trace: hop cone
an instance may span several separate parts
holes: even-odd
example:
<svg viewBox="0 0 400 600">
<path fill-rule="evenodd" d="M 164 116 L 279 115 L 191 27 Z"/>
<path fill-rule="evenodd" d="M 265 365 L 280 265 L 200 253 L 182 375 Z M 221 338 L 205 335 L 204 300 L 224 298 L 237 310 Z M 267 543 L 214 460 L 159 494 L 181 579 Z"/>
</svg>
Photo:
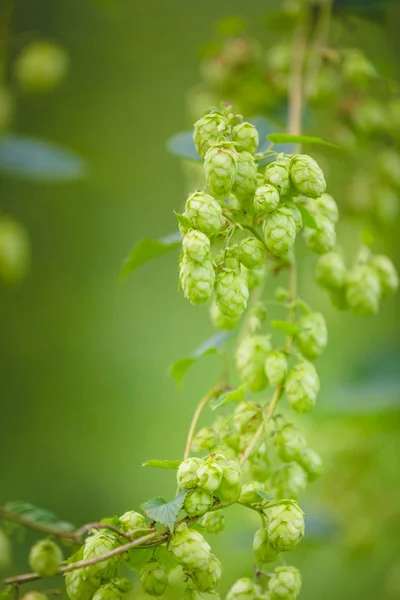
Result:
<svg viewBox="0 0 400 600">
<path fill-rule="evenodd" d="M 271 214 L 263 224 L 263 231 L 266 244 L 271 253 L 277 256 L 284 256 L 293 247 L 296 237 L 296 224 L 292 215 L 288 214 L 286 210 L 279 208 Z"/>
<path fill-rule="evenodd" d="M 249 152 L 250 154 L 254 154 L 258 148 L 259 142 L 259 135 L 257 130 L 255 126 L 247 122 L 243 122 L 233 127 L 232 134 L 232 139 L 240 144 L 239 148 L 240 150 Z"/>
<path fill-rule="evenodd" d="M 324 193 L 318 198 L 310 201 L 310 209 L 315 213 L 320 214 L 328 218 L 332 223 L 336 224 L 339 219 L 339 210 L 336 202 L 332 196 L 326 193 Z"/>
<path fill-rule="evenodd" d="M 280 196 L 277 188 L 270 184 L 264 184 L 256 189 L 253 201 L 254 205 L 254 209 L 257 215 L 263 216 L 270 213 L 274 212 L 278 208 L 280 200 Z"/>
<path fill-rule="evenodd" d="M 182 242 L 182 246 L 185 256 L 192 261 L 198 262 L 202 262 L 209 256 L 211 245 L 209 238 L 205 234 L 200 231 L 194 230 L 190 230 L 183 238 Z"/>
<path fill-rule="evenodd" d="M 285 389 L 288 400 L 294 410 L 299 413 L 307 412 L 314 407 L 320 386 L 319 378 L 316 370 L 313 364 L 307 361 L 302 361 L 295 366 L 290 372 L 286 381 Z"/>
<path fill-rule="evenodd" d="M 214 491 L 220 486 L 223 474 L 223 468 L 218 462 L 218 461 L 210 457 L 206 459 L 198 469 L 197 474 L 199 482 L 199 486 L 210 492 Z"/>
<path fill-rule="evenodd" d="M 227 461 L 223 460 L 221 463 L 223 466 L 223 475 L 221 484 L 215 492 L 215 496 L 220 500 L 221 504 L 226 505 L 234 503 L 239 499 L 241 492 L 241 470 L 239 465 L 234 461 Z"/>
<path fill-rule="evenodd" d="M 302 194 L 311 198 L 318 198 L 326 189 L 326 184 L 323 172 L 315 161 L 307 155 L 298 155 L 293 157 L 290 163 L 290 179 L 294 187 Z"/>
<path fill-rule="evenodd" d="M 267 272 L 265 266 L 257 269 L 247 269 L 243 264 L 241 268 L 241 273 L 247 284 L 250 291 L 262 284 L 265 279 Z"/>
<path fill-rule="evenodd" d="M 311 251 L 321 255 L 332 251 L 336 243 L 336 235 L 335 226 L 329 218 L 319 214 L 315 216 L 315 220 L 319 229 L 315 229 L 307 227 L 304 230 L 304 237 L 307 245 Z"/>
<path fill-rule="evenodd" d="M 249 402 L 242 402 L 238 404 L 234 412 L 233 419 L 233 425 L 236 430 L 241 434 L 245 434 L 247 432 L 254 433 L 257 429 L 262 419 L 260 408 L 256 404 Z"/>
<path fill-rule="evenodd" d="M 197 487 L 198 483 L 198 477 L 197 472 L 199 468 L 203 463 L 202 459 L 198 458 L 188 458 L 181 463 L 178 468 L 177 475 L 177 484 L 180 489 L 191 489 Z"/>
<path fill-rule="evenodd" d="M 343 258 L 341 254 L 332 252 L 321 255 L 318 259 L 316 264 L 315 273 L 316 281 L 323 287 L 328 288 L 341 288 L 345 285 L 347 274 L 346 266 Z"/>
<path fill-rule="evenodd" d="M 198 531 L 191 529 L 182 529 L 174 533 L 170 542 L 169 549 L 177 561 L 184 569 L 193 570 L 203 570 L 208 568 L 210 557 L 210 547 L 202 535 Z"/>
<path fill-rule="evenodd" d="M 287 372 L 287 358 L 285 353 L 278 351 L 271 351 L 267 356 L 265 362 L 265 370 L 267 378 L 272 386 L 277 386 L 282 384 L 286 376 Z"/>
<path fill-rule="evenodd" d="M 248 287 L 246 282 L 241 276 L 236 274 L 233 270 L 228 269 L 224 269 L 217 275 L 215 285 L 215 302 L 222 313 L 230 318 L 239 318 L 246 308 L 249 295 Z"/>
<path fill-rule="evenodd" d="M 393 294 L 397 291 L 399 284 L 399 277 L 395 267 L 389 258 L 383 255 L 376 255 L 369 261 L 369 265 L 375 270 L 379 278 L 383 295 L 388 296 Z"/>
<path fill-rule="evenodd" d="M 70 600 L 92 600 L 94 594 L 100 586 L 101 580 L 93 574 L 90 567 L 83 569 L 79 569 L 66 573 L 65 580 L 66 591 Z"/>
<path fill-rule="evenodd" d="M 69 60 L 68 55 L 64 48 L 53 43 L 42 41 L 34 41 L 24 47 L 14 64 L 15 77 L 21 89 L 26 92 L 40 92 L 39 93 L 51 91 L 63 80 L 67 73 L 69 65 Z"/>
<path fill-rule="evenodd" d="M 250 472 L 251 476 L 260 481 L 265 481 L 269 477 L 271 470 L 271 463 L 270 459 L 268 455 L 268 449 L 266 443 L 262 442 L 259 446 L 257 450 L 249 457 L 249 464 Z"/>
<path fill-rule="evenodd" d="M 220 596 L 217 592 L 213 591 L 207 592 L 202 592 L 192 587 L 188 587 L 185 591 L 183 598 L 183 600 L 221 600 Z"/>
<path fill-rule="evenodd" d="M 141 529 L 145 527 L 145 519 L 143 515 L 134 511 L 128 511 L 121 516 L 119 518 L 121 525 L 121 529 L 128 532 L 132 532 L 136 529 Z"/>
<path fill-rule="evenodd" d="M 183 257 L 180 263 L 180 281 L 185 297 L 193 304 L 202 304 L 208 301 L 212 296 L 215 279 L 215 272 L 211 260 L 207 259 L 201 263 L 195 262 L 185 257 Z"/>
<path fill-rule="evenodd" d="M 184 509 L 186 513 L 190 517 L 198 516 L 204 514 L 210 510 L 213 504 L 213 495 L 209 491 L 200 488 L 196 488 L 196 489 L 189 491 L 185 499 L 184 504 Z"/>
<path fill-rule="evenodd" d="M 269 541 L 272 547 L 281 552 L 293 550 L 301 541 L 304 535 L 304 514 L 296 503 L 297 502 L 284 500 L 272 506 L 267 511 L 267 532 Z"/>
<path fill-rule="evenodd" d="M 211 147 L 206 153 L 204 161 L 204 168 L 207 186 L 215 198 L 222 199 L 229 195 L 235 182 L 238 166 L 238 155 L 235 149 L 222 146 L 218 147 Z"/>
<path fill-rule="evenodd" d="M 268 532 L 266 528 L 262 528 L 256 531 L 253 542 L 253 550 L 255 554 L 256 559 L 258 564 L 265 564 L 270 563 L 275 561 L 279 553 L 271 545 L 268 538 Z"/>
<path fill-rule="evenodd" d="M 371 314 L 376 314 L 379 309 L 379 303 L 381 296 L 381 284 L 379 276 L 373 267 L 366 265 L 358 265 L 348 275 L 346 290 L 346 298 L 349 307 L 355 315 L 365 316 Z"/>
<path fill-rule="evenodd" d="M 299 594 L 301 589 L 301 577 L 299 572 L 296 568 L 288 566 L 282 566 L 276 568 L 273 575 L 268 583 L 268 596 L 269 600 L 295 600 Z"/>
<path fill-rule="evenodd" d="M 120 545 L 116 536 L 113 532 L 109 532 L 104 530 L 100 530 L 95 533 L 86 539 L 83 551 L 83 559 L 86 560 L 99 557 L 116 548 Z M 100 578 L 106 578 L 111 577 L 120 560 L 120 556 L 117 555 L 90 566 L 91 574 Z"/>
<path fill-rule="evenodd" d="M 323 471 L 323 463 L 321 458 L 317 452 L 313 450 L 308 448 L 303 453 L 299 462 L 307 474 L 309 481 L 313 481 L 321 475 Z"/>
<path fill-rule="evenodd" d="M 152 561 L 145 564 L 140 571 L 140 580 L 144 591 L 151 596 L 161 596 L 165 593 L 168 583 L 168 576 L 165 567 L 157 561 Z"/>
<path fill-rule="evenodd" d="M 269 336 L 253 335 L 244 338 L 238 347 L 235 354 L 236 366 L 240 377 L 243 382 L 247 384 L 248 388 L 252 391 L 261 391 L 267 386 L 268 382 L 265 372 L 264 366 L 267 355 L 271 348 Z"/>
<path fill-rule="evenodd" d="M 92 600 L 118 600 L 122 599 L 132 586 L 129 580 L 122 578 L 115 578 L 110 581 L 100 586 L 94 595 Z"/>
<path fill-rule="evenodd" d="M 214 113 L 206 115 L 197 121 L 194 125 L 193 139 L 195 144 L 197 153 L 204 158 L 205 155 L 211 144 L 217 142 L 218 139 L 229 133 L 230 129 L 229 123 L 227 118 L 217 113 Z"/>
<path fill-rule="evenodd" d="M 29 268 L 30 260 L 30 246 L 28 237 L 25 231 L 20 224 L 10 219 L 1 219 L 0 224 L 0 279 L 7 284 L 17 284 L 21 282 Z"/>
<path fill-rule="evenodd" d="M 51 540 L 45 539 L 37 542 L 32 546 L 29 557 L 29 563 L 31 567 L 36 573 L 42 577 L 50 577 L 56 574 L 63 560 L 63 555 L 60 547 Z"/>
<path fill-rule="evenodd" d="M 281 460 L 285 462 L 299 461 L 307 446 L 306 440 L 302 434 L 291 424 L 285 424 L 278 432 L 276 438 L 276 443 L 278 447 L 278 455 Z"/>
<path fill-rule="evenodd" d="M 264 493 L 266 492 L 264 484 L 258 481 L 251 481 L 246 483 L 242 486 L 241 495 L 239 501 L 244 504 L 253 504 L 262 502 L 262 498 L 259 494 L 259 492 Z"/>
<path fill-rule="evenodd" d="M 305 315 L 299 320 L 298 325 L 302 330 L 295 339 L 299 348 L 304 357 L 310 360 L 314 360 L 322 353 L 326 346 L 328 341 L 328 333 L 325 320 L 321 313 L 310 313 L 312 314 Z"/>
<path fill-rule="evenodd" d="M 196 191 L 190 195 L 186 202 L 185 209 L 185 214 L 192 222 L 194 228 L 208 235 L 215 235 L 221 230 L 223 223 L 222 208 L 212 196 L 202 191 Z"/>
<path fill-rule="evenodd" d="M 208 592 L 214 589 L 218 584 L 221 578 L 222 574 L 222 567 L 220 562 L 215 555 L 211 555 L 207 569 L 203 570 L 196 570 L 191 573 L 193 583 L 198 590 L 204 592 Z"/>
<path fill-rule="evenodd" d="M 216 431 L 212 428 L 207 426 L 200 429 L 193 439 L 191 449 L 195 452 L 200 452 L 210 450 L 217 444 L 218 437 Z"/>
<path fill-rule="evenodd" d="M 225 526 L 225 517 L 222 511 L 213 511 L 206 514 L 203 519 L 202 524 L 206 531 L 211 534 L 216 534 L 224 530 Z"/>
<path fill-rule="evenodd" d="M 210 307 L 210 312 L 211 320 L 215 328 L 223 330 L 232 330 L 236 328 L 238 324 L 238 318 L 230 318 L 223 314 L 217 305 L 213 302 Z"/>
<path fill-rule="evenodd" d="M 290 463 L 292 464 L 285 465 L 273 473 L 270 479 L 269 484 L 273 496 L 278 500 L 282 500 L 290 498 L 294 500 L 298 498 L 302 492 L 306 489 L 307 483 L 307 476 L 303 468 L 296 463 Z"/>
<path fill-rule="evenodd" d="M 253 198 L 257 183 L 257 167 L 253 156 L 248 152 L 240 152 L 238 155 L 237 166 L 237 170 L 232 191 L 243 207 L 249 210 L 252 208 L 252 203 L 247 204 L 245 201 Z"/>
<path fill-rule="evenodd" d="M 289 170 L 286 161 L 278 160 L 266 166 L 265 173 L 265 182 L 275 187 L 278 191 L 281 196 L 282 196 L 288 193 L 290 188 L 290 183 Z"/>
<path fill-rule="evenodd" d="M 230 589 L 226 597 L 226 600 L 257 600 L 259 597 L 259 591 L 258 587 L 249 578 L 243 578 L 236 581 Z"/>
<path fill-rule="evenodd" d="M 239 258 L 242 264 L 244 264 L 246 268 L 251 269 L 259 267 L 263 265 L 266 259 L 266 253 L 264 244 L 259 240 L 253 237 L 247 237 L 240 242 L 239 249 Z"/>
</svg>

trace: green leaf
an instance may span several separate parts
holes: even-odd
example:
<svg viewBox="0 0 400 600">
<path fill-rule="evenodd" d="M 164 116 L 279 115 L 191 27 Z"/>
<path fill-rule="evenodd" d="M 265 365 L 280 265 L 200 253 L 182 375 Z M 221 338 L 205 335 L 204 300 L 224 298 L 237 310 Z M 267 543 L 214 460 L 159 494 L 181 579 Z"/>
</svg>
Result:
<svg viewBox="0 0 400 600">
<path fill-rule="evenodd" d="M 174 135 L 167 141 L 167 150 L 172 154 L 179 157 L 198 161 L 202 161 L 202 159 L 197 153 L 193 139 L 193 133 L 190 131 L 186 132 L 181 132 Z"/>
<path fill-rule="evenodd" d="M 0 600 L 5 600 L 11 598 L 13 594 L 15 589 L 12 585 L 9 585 L 4 588 L 4 589 L 0 591 Z"/>
<path fill-rule="evenodd" d="M 306 144 L 321 145 L 339 148 L 337 145 L 326 141 L 318 137 L 288 134 L 284 133 L 271 133 L 266 136 L 273 144 L 285 143 Z"/>
<path fill-rule="evenodd" d="M 50 142 L 9 133 L 0 139 L 0 173 L 22 179 L 33 181 L 60 183 L 81 179 L 85 175 L 86 167 L 84 160 L 69 150 L 60 147 Z"/>
<path fill-rule="evenodd" d="M 178 564 L 173 555 L 169 552 L 165 546 L 158 546 L 155 551 L 155 557 L 157 561 L 163 565 L 166 569 L 168 573 L 174 570 L 178 565 Z"/>
<path fill-rule="evenodd" d="M 175 470 L 178 469 L 178 468 L 182 461 L 180 460 L 162 460 L 152 459 L 147 461 L 142 464 L 142 467 L 153 467 L 158 468 Z"/>
<path fill-rule="evenodd" d="M 157 497 L 142 504 L 143 511 L 153 520 L 164 525 L 168 526 L 171 531 L 173 531 L 175 522 L 178 514 L 183 506 L 183 503 L 187 494 L 187 490 L 182 490 L 174 499 L 168 502 L 162 497 Z"/>
<path fill-rule="evenodd" d="M 72 531 L 76 528 L 72 524 L 59 519 L 51 512 L 45 509 L 38 508 L 31 504 L 19 501 L 8 502 L 4 507 L 4 510 L 19 516 L 28 522 L 50 526 L 56 530 L 65 531 Z"/>
<path fill-rule="evenodd" d="M 152 557 L 154 549 L 152 548 L 141 549 L 133 548 L 127 552 L 127 559 L 124 564 L 132 570 L 139 573 L 142 568 Z"/>
<path fill-rule="evenodd" d="M 369 247 L 369 248 L 373 246 L 374 242 L 375 241 L 374 236 L 370 230 L 368 229 L 363 229 L 361 232 L 361 241 L 365 246 Z"/>
<path fill-rule="evenodd" d="M 271 326 L 275 329 L 284 333 L 291 336 L 299 334 L 302 331 L 301 328 L 294 324 L 286 321 L 280 320 L 274 320 L 271 322 Z"/>
<path fill-rule="evenodd" d="M 270 502 L 274 499 L 272 497 L 267 494 L 264 490 L 256 490 L 257 495 L 264 500 L 268 501 L 266 502 Z"/>
<path fill-rule="evenodd" d="M 136 269 L 152 259 L 157 258 L 172 251 L 181 245 L 181 238 L 179 232 L 177 232 L 159 239 L 143 238 L 135 245 L 128 256 L 124 261 L 119 277 L 120 280 L 124 280 Z"/>
<path fill-rule="evenodd" d="M 235 389 L 227 392 L 224 392 L 215 397 L 211 402 L 210 406 L 213 411 L 225 404 L 233 402 L 238 402 L 243 401 L 246 389 L 246 385 L 242 383 L 242 385 Z"/>
<path fill-rule="evenodd" d="M 296 206 L 300 212 L 302 216 L 304 226 L 313 229 L 318 230 L 319 228 L 316 221 L 314 217 L 307 207 L 303 206 L 305 205 L 301 203 L 295 203 Z"/>
<path fill-rule="evenodd" d="M 192 224 L 190 220 L 186 215 L 178 213 L 179 212 L 174 211 L 174 213 L 177 219 L 179 224 L 185 228 L 191 228 L 192 226 Z"/>
<path fill-rule="evenodd" d="M 84 546 L 82 545 L 78 550 L 62 562 L 64 563 L 62 564 L 72 564 L 72 563 L 81 561 L 83 558 Z"/>
</svg>

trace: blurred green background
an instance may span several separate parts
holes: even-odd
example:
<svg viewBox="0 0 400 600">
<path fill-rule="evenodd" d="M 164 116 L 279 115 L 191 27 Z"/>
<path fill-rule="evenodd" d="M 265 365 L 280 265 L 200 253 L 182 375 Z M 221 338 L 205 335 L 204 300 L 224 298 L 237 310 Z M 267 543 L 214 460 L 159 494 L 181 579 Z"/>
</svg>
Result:
<svg viewBox="0 0 400 600">
<path fill-rule="evenodd" d="M 179 160 L 167 153 L 165 143 L 173 133 L 187 128 L 185 94 L 198 80 L 198 49 L 212 34 L 214 21 L 235 14 L 248 20 L 251 32 L 261 39 L 269 35 L 262 26 L 262 16 L 280 2 L 153 0 L 142 1 L 16 0 L 11 58 L 31 36 L 57 40 L 70 53 L 71 67 L 67 80 L 51 94 L 19 98 L 15 131 L 52 140 L 75 151 L 88 161 L 88 175 L 82 182 L 67 184 L 34 184 L 11 178 L 0 178 L 1 210 L 21 221 L 32 236 L 32 268 L 23 286 L 0 292 L 2 410 L 0 444 L 0 503 L 19 498 L 50 509 L 63 518 L 77 524 L 130 510 L 154 495 L 173 496 L 175 488 L 174 473 L 141 469 L 141 463 L 148 458 L 181 458 L 186 432 L 196 403 L 213 383 L 218 372 L 218 357 L 208 357 L 187 375 L 184 391 L 178 391 L 167 373 L 170 362 L 189 353 L 213 332 L 206 309 L 192 308 L 178 291 L 176 257 L 171 254 L 142 268 L 123 284 L 116 282 L 120 265 L 134 242 L 142 236 L 157 237 L 177 229 L 173 211 L 184 201 L 185 183 Z M 304 574 L 304 599 L 339 598 L 400 598 L 400 521 L 399 359 L 400 335 L 398 297 L 385 303 L 378 317 L 360 320 L 333 311 L 313 283 L 308 261 L 300 262 L 300 292 L 327 314 L 331 345 L 318 364 L 323 384 L 318 409 L 305 422 L 328 466 L 326 476 L 308 492 L 307 507 L 315 532 L 292 557 Z M 398 73 L 400 6 L 395 2 L 388 5 L 381 22 L 356 18 L 341 30 L 345 45 L 361 46 L 373 60 Z M 231 526 L 212 544 L 225 565 L 225 587 L 236 577 L 251 573 L 251 538 L 255 525 L 252 516 L 232 510 Z M 352 385 L 362 408 L 364 392 L 373 397 L 373 409 L 346 410 L 348 387 Z M 398 237 L 392 229 L 380 245 L 400 265 Z M 345 221 L 338 233 L 344 246 L 354 245 L 354 224 Z M 14 569 L 27 569 L 26 555 L 16 544 Z M 356 523 L 351 535 L 342 532 L 342 523 Z M 389 386 L 390 404 L 384 393 Z"/>
</svg>

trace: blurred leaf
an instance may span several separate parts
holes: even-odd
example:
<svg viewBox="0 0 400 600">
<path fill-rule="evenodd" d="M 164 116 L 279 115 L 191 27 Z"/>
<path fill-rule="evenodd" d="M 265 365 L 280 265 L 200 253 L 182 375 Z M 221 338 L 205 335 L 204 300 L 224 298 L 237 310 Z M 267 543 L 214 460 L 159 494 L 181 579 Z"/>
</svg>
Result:
<svg viewBox="0 0 400 600">
<path fill-rule="evenodd" d="M 243 18 L 236 16 L 230 16 L 224 18 L 217 22 L 216 26 L 216 30 L 217 34 L 230 37 L 233 36 L 237 36 L 244 32 L 247 28 L 247 24 Z"/>
<path fill-rule="evenodd" d="M 300 212 L 302 216 L 304 226 L 313 229 L 318 230 L 319 228 L 315 219 L 311 212 L 301 203 L 295 203 L 296 206 Z"/>
<path fill-rule="evenodd" d="M 272 497 L 267 494 L 264 490 L 256 490 L 257 495 L 261 498 L 269 502 L 270 502 L 274 499 Z"/>
<path fill-rule="evenodd" d="M 20 501 L 8 502 L 4 507 L 4 510 L 19 516 L 28 522 L 50 526 L 56 530 L 65 531 L 72 531 L 76 528 L 70 523 L 62 521 L 51 512 L 46 509 L 42 509 L 34 506 L 34 505 Z"/>
<path fill-rule="evenodd" d="M 374 244 L 375 239 L 374 236 L 371 231 L 367 229 L 363 229 L 361 232 L 361 241 L 365 246 L 370 247 Z"/>
<path fill-rule="evenodd" d="M 323 140 L 321 138 L 309 136 L 287 134 L 285 133 L 271 133 L 266 136 L 273 144 L 284 143 L 307 144 L 319 145 L 323 145 L 332 147 L 339 148 L 337 145 Z"/>
<path fill-rule="evenodd" d="M 167 142 L 167 148 L 170 153 L 176 156 L 183 158 L 195 160 L 202 161 L 202 158 L 198 155 L 194 143 L 193 138 L 193 134 L 191 131 L 174 134 Z"/>
<path fill-rule="evenodd" d="M 122 525 L 118 516 L 115 515 L 111 517 L 107 517 L 100 520 L 101 523 L 112 525 L 118 528 Z"/>
<path fill-rule="evenodd" d="M 140 549 L 133 548 L 127 552 L 128 558 L 126 562 L 123 563 L 135 572 L 140 572 L 141 568 L 150 560 L 153 554 L 154 548 Z"/>
<path fill-rule="evenodd" d="M 24 179 L 47 182 L 66 182 L 80 179 L 85 175 L 86 167 L 85 161 L 69 150 L 60 147 L 50 142 L 37 139 L 20 136 L 16 134 L 10 134 L 0 137 L 0 173 Z"/>
<path fill-rule="evenodd" d="M 0 591 L 0 600 L 5 600 L 11 598 L 14 592 L 14 587 L 10 585 L 9 585 L 4 588 L 4 589 Z"/>
<path fill-rule="evenodd" d="M 185 228 L 191 228 L 192 226 L 192 224 L 190 220 L 186 215 L 178 213 L 179 212 L 174 211 L 174 213 L 177 219 L 179 224 Z"/>
<path fill-rule="evenodd" d="M 275 329 L 280 331 L 286 334 L 287 335 L 296 335 L 301 332 L 301 328 L 296 325 L 292 323 L 286 321 L 280 320 L 274 320 L 271 322 L 271 326 Z"/>
<path fill-rule="evenodd" d="M 163 565 L 166 569 L 168 573 L 175 569 L 178 565 L 178 564 L 173 555 L 169 552 L 165 546 L 158 546 L 155 551 L 155 557 L 157 561 Z"/>
<path fill-rule="evenodd" d="M 62 564 L 71 564 L 78 561 L 83 560 L 83 558 L 84 546 L 82 545 L 78 550 L 62 562 L 64 563 Z"/>
<path fill-rule="evenodd" d="M 136 269 L 152 259 L 157 258 L 179 247 L 181 243 L 181 237 L 179 231 L 159 239 L 143 238 L 135 245 L 128 256 L 124 261 L 119 277 L 121 281 L 125 279 Z"/>
<path fill-rule="evenodd" d="M 243 401 L 247 385 L 243 384 L 236 389 L 226 392 L 224 392 L 216 397 L 211 402 L 210 406 L 213 411 L 221 406 L 231 402 L 238 402 Z"/>
<path fill-rule="evenodd" d="M 151 467 L 167 469 L 175 470 L 178 469 L 178 468 L 182 461 L 180 460 L 163 460 L 151 459 L 142 464 L 142 467 Z"/>
<path fill-rule="evenodd" d="M 142 508 L 151 519 L 164 525 L 168 526 L 171 531 L 173 531 L 174 526 L 177 516 L 181 509 L 184 501 L 187 494 L 187 490 L 182 490 L 174 499 L 168 502 L 162 497 L 157 497 L 142 504 Z"/>
</svg>

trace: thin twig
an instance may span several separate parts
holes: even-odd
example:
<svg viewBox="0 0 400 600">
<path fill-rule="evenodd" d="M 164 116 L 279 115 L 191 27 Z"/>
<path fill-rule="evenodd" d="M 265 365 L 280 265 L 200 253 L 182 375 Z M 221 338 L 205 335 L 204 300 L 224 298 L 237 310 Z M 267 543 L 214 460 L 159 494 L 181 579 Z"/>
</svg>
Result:
<svg viewBox="0 0 400 600">
<path fill-rule="evenodd" d="M 307 23 L 305 18 L 301 17 L 295 31 L 293 45 L 292 68 L 290 79 L 289 98 L 288 133 L 294 135 L 299 135 L 301 130 L 301 120 L 303 97 L 303 70 L 307 44 Z"/>
</svg>

